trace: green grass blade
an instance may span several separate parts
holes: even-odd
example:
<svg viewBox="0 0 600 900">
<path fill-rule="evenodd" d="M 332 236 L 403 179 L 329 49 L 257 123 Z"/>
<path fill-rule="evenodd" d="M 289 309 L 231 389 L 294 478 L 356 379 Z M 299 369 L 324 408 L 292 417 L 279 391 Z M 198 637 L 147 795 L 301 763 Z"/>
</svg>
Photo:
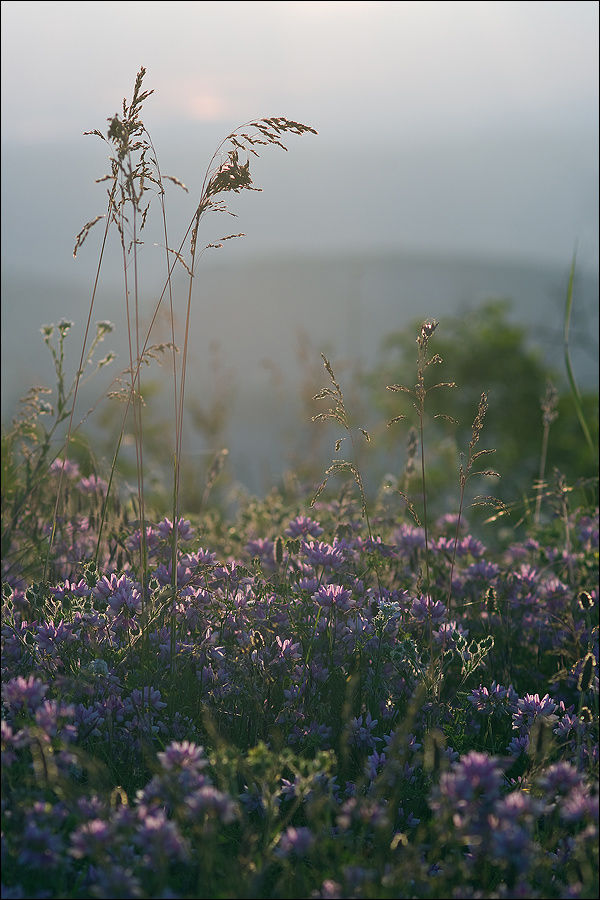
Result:
<svg viewBox="0 0 600 900">
<path fill-rule="evenodd" d="M 571 266 L 569 277 L 565 309 L 564 334 L 564 354 L 566 371 L 577 415 L 587 443 L 591 451 L 595 451 L 593 443 L 583 410 L 580 393 L 575 380 L 571 365 L 569 349 L 569 334 L 571 313 L 573 304 L 574 286 L 575 264 L 576 259 L 574 254 Z"/>
</svg>

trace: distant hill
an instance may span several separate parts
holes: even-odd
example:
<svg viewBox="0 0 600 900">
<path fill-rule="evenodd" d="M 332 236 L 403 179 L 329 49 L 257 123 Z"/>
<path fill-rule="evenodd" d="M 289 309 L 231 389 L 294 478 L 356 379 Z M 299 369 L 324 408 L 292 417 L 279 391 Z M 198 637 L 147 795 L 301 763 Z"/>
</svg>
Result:
<svg viewBox="0 0 600 900">
<path fill-rule="evenodd" d="M 323 384 L 320 352 L 326 352 L 340 373 L 359 363 L 364 369 L 374 364 L 383 336 L 402 329 L 415 319 L 435 316 L 443 329 L 444 315 L 463 314 L 490 298 L 510 298 L 513 318 L 528 327 L 532 342 L 538 345 L 549 363 L 561 370 L 564 302 L 569 269 L 451 259 L 366 254 L 362 256 L 316 256 L 232 263 L 223 256 L 201 263 L 194 298 L 187 393 L 188 401 L 205 410 L 220 396 L 232 411 L 226 434 L 238 478 L 254 491 L 265 475 L 285 469 L 286 448 L 300 448 L 308 430 L 313 429 L 301 399 Z M 5 264 L 2 271 L 2 422 L 10 418 L 17 400 L 32 383 L 53 385 L 51 363 L 38 331 L 41 325 L 65 317 L 75 322 L 67 365 L 74 373 L 89 304 L 89 285 L 72 280 L 68 283 L 39 278 Z M 598 385 L 598 281 L 593 275 L 577 273 L 572 329 L 572 359 L 580 384 L 591 387 Z M 119 284 L 104 285 L 98 295 L 92 320 L 111 319 L 118 327 L 102 346 L 102 354 L 113 348 L 119 355 L 119 369 L 127 365 L 128 354 Z M 169 366 L 147 370 L 154 381 L 169 383 Z M 166 415 L 171 405 L 167 392 L 151 401 Z M 143 297 L 144 317 L 148 321 L 156 299 L 150 292 Z M 165 318 L 160 319 L 155 341 L 170 339 Z M 97 389 L 82 393 L 82 410 L 96 399 Z M 181 335 L 184 315 L 183 298 L 178 296 L 176 307 Z"/>
</svg>

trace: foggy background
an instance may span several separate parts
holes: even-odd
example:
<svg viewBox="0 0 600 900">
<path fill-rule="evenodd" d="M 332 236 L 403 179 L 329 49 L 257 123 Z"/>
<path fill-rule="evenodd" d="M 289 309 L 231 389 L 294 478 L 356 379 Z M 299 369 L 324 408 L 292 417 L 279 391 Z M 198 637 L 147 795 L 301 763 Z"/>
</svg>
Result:
<svg viewBox="0 0 600 900">
<path fill-rule="evenodd" d="M 512 299 L 514 319 L 528 324 L 545 357 L 560 366 L 565 292 L 572 255 L 578 253 L 572 333 L 575 374 L 582 384 L 598 385 L 598 4 L 594 2 L 154 2 L 2 3 L 2 422 L 10 422 L 17 400 L 31 384 L 53 384 L 50 360 L 39 333 L 40 325 L 65 317 L 74 321 L 68 362 L 75 371 L 90 300 L 102 225 L 73 260 L 74 237 L 85 223 L 105 210 L 105 185 L 93 183 L 108 170 L 106 144 L 83 131 L 101 129 L 131 96 L 136 73 L 145 66 L 144 89 L 154 89 L 141 114 L 156 148 L 163 173 L 175 175 L 190 188 L 187 195 L 173 187 L 166 196 L 171 246 L 178 246 L 197 204 L 206 167 L 222 138 L 243 122 L 263 116 L 285 116 L 315 127 L 320 134 L 288 138 L 288 153 L 269 147 L 250 164 L 254 182 L 263 192 L 228 196 L 237 219 L 209 218 L 203 224 L 204 243 L 241 230 L 246 236 L 202 257 L 194 301 L 188 399 L 203 409 L 221 397 L 232 414 L 224 435 L 235 477 L 257 491 L 279 473 L 311 424 L 301 403 L 312 377 L 316 390 L 325 383 L 319 354 L 326 351 L 337 370 L 353 364 L 374 365 L 381 338 L 418 317 L 462 314 L 492 296 Z M 101 348 L 118 350 L 120 367 L 126 366 L 122 278 L 115 244 L 102 278 L 93 320 L 110 319 L 118 327 Z M 149 319 L 162 285 L 164 256 L 149 227 L 141 253 L 142 291 Z M 218 448 L 205 445 L 188 448 L 200 457 Z M 167 366 L 150 373 L 158 381 L 168 379 Z"/>
</svg>

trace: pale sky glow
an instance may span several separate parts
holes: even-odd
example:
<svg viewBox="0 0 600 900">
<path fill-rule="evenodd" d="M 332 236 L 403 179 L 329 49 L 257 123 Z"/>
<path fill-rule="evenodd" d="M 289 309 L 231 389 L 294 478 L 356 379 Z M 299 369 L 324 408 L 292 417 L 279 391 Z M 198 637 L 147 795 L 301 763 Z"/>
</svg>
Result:
<svg viewBox="0 0 600 900">
<path fill-rule="evenodd" d="M 170 246 L 177 247 L 197 209 L 207 165 L 225 137 L 245 122 L 280 115 L 318 129 L 318 135 L 287 136 L 288 154 L 269 146 L 250 162 L 253 184 L 263 189 L 227 197 L 234 219 L 210 215 L 202 220 L 203 243 L 240 231 L 246 236 L 204 254 L 194 331 L 195 370 L 190 380 L 204 388 L 211 340 L 222 347 L 224 364 L 236 371 L 241 432 L 231 445 L 253 446 L 257 461 L 277 439 L 266 420 L 277 419 L 263 361 L 273 362 L 295 382 L 287 396 L 296 396 L 302 373 L 293 369 L 299 327 L 321 368 L 320 350 L 352 359 L 375 357 L 380 338 L 420 314 L 438 318 L 493 296 L 514 299 L 516 315 L 558 334 L 557 359 L 561 357 L 564 290 L 575 249 L 580 284 L 573 330 L 594 340 L 597 330 L 598 223 L 598 3 L 587 0 L 315 2 L 212 2 L 62 2 L 2 0 L 2 406 L 9 410 L 23 385 L 48 383 L 47 361 L 40 352 L 39 325 L 66 316 L 83 328 L 103 230 L 95 228 L 74 261 L 73 244 L 84 224 L 106 211 L 106 184 L 95 181 L 109 169 L 110 145 L 83 132 L 102 130 L 131 96 L 137 72 L 145 67 L 144 89 L 154 91 L 141 110 L 163 173 L 182 179 L 190 193 L 168 186 L 166 196 Z M 145 288 L 152 294 L 165 275 L 159 205 L 153 203 L 140 253 Z M 101 317 L 123 322 L 121 254 L 115 235 L 103 263 Z M 589 374 L 593 366 L 582 348 L 575 364 Z"/>
<path fill-rule="evenodd" d="M 107 118 L 120 110 L 122 97 L 130 98 L 136 73 L 142 65 L 147 69 L 144 87 L 155 91 L 144 107 L 144 121 L 154 139 L 164 165 L 194 189 L 215 146 L 232 129 L 257 117 L 283 115 L 315 127 L 320 137 L 300 140 L 286 159 L 258 160 L 255 170 L 265 191 L 260 204 L 252 203 L 253 216 L 263 215 L 264 234 L 254 229 L 241 252 L 252 252 L 252 240 L 263 241 L 263 253 L 273 249 L 379 247 L 565 261 L 578 244 L 582 258 L 597 269 L 598 115 L 598 3 L 582 2 L 291 2 L 23 2 L 2 2 L 2 142 L 19 162 L 26 147 L 40 172 L 51 150 L 59 159 L 71 152 L 89 173 L 102 149 L 82 132 L 105 127 Z M 79 191 L 60 201 L 69 235 L 89 213 L 76 211 Z M 4 212 L 14 222 L 23 214 L 23 233 L 27 227 L 23 188 L 14 194 L 19 209 Z M 27 202 L 57 207 L 40 183 Z M 9 183 L 17 170 L 5 155 Z M 25 244 L 15 238 L 15 260 Z"/>
<path fill-rule="evenodd" d="M 3 139 L 40 140 L 78 133 L 85 118 L 104 114 L 127 89 L 142 63 L 157 93 L 151 110 L 157 119 L 223 120 L 244 121 L 265 109 L 291 107 L 288 114 L 318 119 L 321 130 L 332 135 L 350 129 L 350 118 L 389 130 L 424 129 L 430 134 L 450 128 L 494 128 L 503 118 L 507 127 L 562 117 L 574 127 L 588 125 L 597 93 L 597 4 L 593 2 L 144 2 L 2 2 Z"/>
</svg>

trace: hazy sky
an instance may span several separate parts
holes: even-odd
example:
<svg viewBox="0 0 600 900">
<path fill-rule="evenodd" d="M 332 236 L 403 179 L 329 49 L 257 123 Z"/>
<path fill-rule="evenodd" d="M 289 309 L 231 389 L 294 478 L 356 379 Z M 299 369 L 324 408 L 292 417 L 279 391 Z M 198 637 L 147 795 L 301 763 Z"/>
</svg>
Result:
<svg viewBox="0 0 600 900">
<path fill-rule="evenodd" d="M 597 2 L 16 2 L 2 2 L 3 122 L 8 138 L 33 141 L 77 135 L 91 112 L 111 110 L 142 63 L 158 91 L 151 108 L 156 121 L 243 121 L 268 109 L 290 108 L 294 115 L 312 120 L 327 134 L 348 138 L 356 129 L 373 128 L 404 137 L 441 137 L 456 130 L 469 133 L 485 129 L 556 126 L 587 130 L 594 124 L 597 92 Z"/>
<path fill-rule="evenodd" d="M 354 328 L 349 356 L 364 350 L 365 330 L 352 315 L 371 326 L 372 336 L 401 326 L 415 297 L 432 295 L 425 314 L 441 317 L 451 309 L 451 295 L 485 297 L 492 288 L 484 267 L 473 286 L 469 260 L 499 263 L 493 296 L 510 294 L 511 266 L 531 265 L 549 279 L 545 318 L 563 292 L 574 248 L 592 286 L 598 269 L 598 4 L 594 2 L 140 2 L 9 2 L 2 2 L 2 397 L 16 398 L 24 383 L 48 383 L 48 361 L 40 350 L 39 325 L 68 315 L 82 331 L 102 232 L 98 229 L 73 261 L 74 238 L 86 221 L 105 211 L 106 185 L 94 181 L 107 171 L 106 144 L 82 132 L 102 128 L 131 96 L 137 70 L 146 67 L 145 88 L 156 90 L 144 106 L 143 120 L 154 140 L 163 172 L 179 176 L 190 188 L 189 196 L 172 189 L 167 198 L 171 246 L 177 246 L 196 207 L 206 166 L 221 139 L 242 123 L 259 117 L 284 116 L 312 125 L 320 134 L 289 139 L 289 154 L 269 147 L 251 169 L 263 192 L 228 198 L 238 220 L 210 219 L 202 226 L 209 241 L 236 230 L 248 235 L 204 260 L 229 269 L 214 284 L 237 285 L 223 297 L 232 313 L 222 327 L 225 364 L 235 366 L 243 386 L 266 375 L 261 362 L 279 352 L 282 372 L 295 354 L 293 320 L 307 330 L 318 368 L 324 343 L 341 329 Z M 118 261 L 103 268 L 99 318 L 119 318 L 121 276 Z M 142 269 L 152 295 L 158 283 L 151 266 L 164 263 L 163 253 L 145 231 Z M 435 256 L 446 257 L 466 275 L 464 283 L 430 282 Z M 404 284 L 393 265 L 421 255 L 424 284 Z M 203 361 L 217 325 L 205 329 L 202 317 L 194 319 L 196 356 Z M 386 252 L 393 264 L 380 258 L 368 271 L 390 276 L 384 285 L 354 274 L 362 259 Z M 283 258 L 305 253 L 323 255 L 325 268 L 299 255 L 301 270 L 271 268 Z M 530 301 L 525 274 L 523 284 L 512 281 L 519 309 Z M 273 398 L 269 387 L 262 383 L 258 396 Z M 585 314 L 585 298 L 577 297 L 578 313 Z M 257 296 L 248 296 L 247 286 L 256 283 Z"/>
<path fill-rule="evenodd" d="M 171 170 L 194 189 L 218 140 L 236 125 L 258 116 L 285 115 L 315 126 L 320 136 L 293 141 L 290 154 L 257 166 L 265 193 L 259 204 L 251 197 L 252 219 L 243 223 L 251 234 L 242 252 L 268 252 L 272 249 L 383 247 L 489 256 L 519 256 L 567 264 L 576 244 L 581 262 L 597 269 L 598 119 L 598 4 L 594 2 L 18 2 L 2 2 L 2 114 L 5 253 L 17 261 L 31 220 L 45 221 L 53 208 L 53 229 L 40 253 L 65 229 L 64 249 L 85 221 L 102 208 L 83 208 L 82 197 L 97 174 L 97 148 L 81 132 L 103 126 L 130 91 L 141 64 L 147 68 L 146 86 L 157 91 L 146 106 L 144 120 Z M 69 170 L 80 186 L 57 189 Z M 63 254 L 63 244 L 56 244 L 51 257 Z"/>
</svg>

